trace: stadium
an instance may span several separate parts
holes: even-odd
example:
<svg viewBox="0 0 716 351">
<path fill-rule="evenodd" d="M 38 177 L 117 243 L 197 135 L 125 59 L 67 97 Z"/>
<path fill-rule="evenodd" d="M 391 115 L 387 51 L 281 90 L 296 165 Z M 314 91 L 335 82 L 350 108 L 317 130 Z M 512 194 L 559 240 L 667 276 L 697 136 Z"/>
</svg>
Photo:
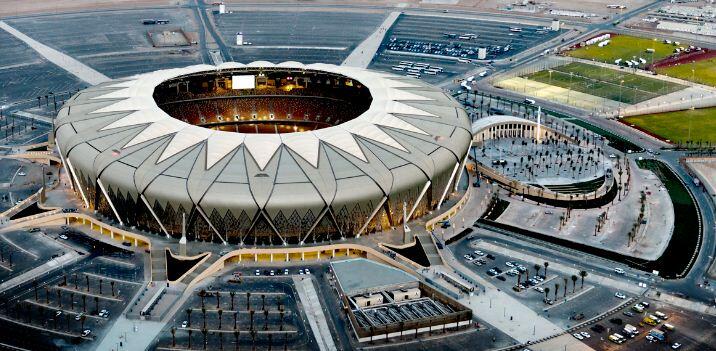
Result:
<svg viewBox="0 0 716 351">
<path fill-rule="evenodd" d="M 459 180 L 471 141 L 470 123 L 463 108 L 443 91 L 415 79 L 353 67 L 289 62 L 278 64 L 260 61 L 247 64 L 225 63 L 218 66 L 200 65 L 157 71 L 102 83 L 75 94 L 59 111 L 54 127 L 57 146 L 77 192 L 87 207 L 124 225 L 179 239 L 184 231 L 187 239 L 246 245 L 285 245 L 339 240 L 389 228 L 439 207 L 452 193 L 451 189 Z"/>
</svg>

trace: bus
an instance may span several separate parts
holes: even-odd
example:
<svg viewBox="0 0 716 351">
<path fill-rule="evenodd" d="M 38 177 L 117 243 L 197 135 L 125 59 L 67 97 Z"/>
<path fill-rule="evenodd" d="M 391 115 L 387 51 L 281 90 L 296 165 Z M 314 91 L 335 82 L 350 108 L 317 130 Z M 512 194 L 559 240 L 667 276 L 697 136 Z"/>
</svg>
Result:
<svg viewBox="0 0 716 351">
<path fill-rule="evenodd" d="M 466 293 L 469 293 L 474 291 L 474 287 L 468 285 L 464 283 L 460 280 L 447 273 L 440 273 L 441 277 L 446 281 L 460 290 Z"/>
</svg>

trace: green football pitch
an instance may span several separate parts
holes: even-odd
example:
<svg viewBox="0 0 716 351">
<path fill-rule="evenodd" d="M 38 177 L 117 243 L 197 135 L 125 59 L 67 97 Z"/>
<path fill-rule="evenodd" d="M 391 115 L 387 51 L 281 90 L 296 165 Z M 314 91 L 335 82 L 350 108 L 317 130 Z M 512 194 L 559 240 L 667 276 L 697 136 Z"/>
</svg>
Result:
<svg viewBox="0 0 716 351">
<path fill-rule="evenodd" d="M 641 57 L 650 64 L 671 55 L 676 47 L 672 44 L 666 44 L 662 41 L 655 38 L 643 38 L 626 35 L 616 35 L 611 38 L 608 45 L 601 47 L 594 45 L 587 46 L 566 52 L 568 56 L 597 61 L 611 63 L 618 59 L 627 60 L 637 60 Z M 647 52 L 646 49 L 654 49 L 653 53 Z M 679 46 L 686 46 L 682 42 Z"/>
<path fill-rule="evenodd" d="M 625 70 L 617 70 L 594 65 L 575 62 L 530 74 L 524 77 L 525 78 L 560 87 L 628 104 L 634 104 L 683 89 L 686 86 L 626 72 Z"/>
<path fill-rule="evenodd" d="M 689 140 L 716 143 L 716 107 L 710 108 L 651 114 L 627 117 L 623 119 L 624 122 L 634 125 L 651 133 L 674 142 L 680 142 L 684 143 Z"/>
</svg>

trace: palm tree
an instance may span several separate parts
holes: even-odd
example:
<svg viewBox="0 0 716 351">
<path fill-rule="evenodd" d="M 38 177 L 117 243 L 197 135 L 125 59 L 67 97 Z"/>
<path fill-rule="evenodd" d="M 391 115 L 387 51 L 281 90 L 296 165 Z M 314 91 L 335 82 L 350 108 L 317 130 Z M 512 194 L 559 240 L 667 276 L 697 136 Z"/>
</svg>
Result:
<svg viewBox="0 0 716 351">
<path fill-rule="evenodd" d="M 203 324 L 203 329 L 206 329 L 206 308 L 204 307 L 202 307 L 201 312 L 202 310 Z"/>
<path fill-rule="evenodd" d="M 247 301 L 247 310 L 250 310 L 250 301 L 251 293 L 249 292 L 246 293 Z"/>
<path fill-rule="evenodd" d="M 254 324 L 253 326 L 254 318 L 254 314 L 255 312 L 252 308 L 249 312 L 250 316 L 250 330 L 253 331 L 254 329 Z"/>
<path fill-rule="evenodd" d="M 549 294 L 550 290 L 549 286 L 544 288 L 545 296 L 545 301 L 549 300 L 548 299 Z"/>
<path fill-rule="evenodd" d="M 114 289 L 115 283 L 114 281 L 110 281 L 111 291 L 111 295 L 114 296 L 115 296 Z"/>
<path fill-rule="evenodd" d="M 191 343 L 193 330 L 191 329 L 189 329 L 188 332 L 188 347 L 186 348 L 191 349 Z"/>
<path fill-rule="evenodd" d="M 85 275 L 86 280 L 86 284 L 87 292 L 91 291 L 90 290 L 89 277 L 88 275 Z"/>
<path fill-rule="evenodd" d="M 583 289 L 584 279 L 589 274 L 584 270 L 583 270 L 579 272 L 579 276 L 581 277 L 581 284 L 580 289 Z"/>
<path fill-rule="evenodd" d="M 187 308 L 186 311 L 187 315 L 188 327 L 191 327 L 191 313 L 194 311 L 190 308 Z"/>
<path fill-rule="evenodd" d="M 234 333 L 235 341 L 235 351 L 238 351 L 239 343 L 240 331 L 237 329 L 235 329 L 233 333 Z"/>
<path fill-rule="evenodd" d="M 207 345 L 208 343 L 207 338 L 208 330 L 205 328 L 204 327 L 201 331 L 201 332 L 203 335 L 203 349 L 205 350 L 207 349 Z"/>
<path fill-rule="evenodd" d="M 87 317 L 84 314 L 80 316 L 80 322 L 81 326 L 80 330 L 84 330 L 84 325 Z"/>
<path fill-rule="evenodd" d="M 175 337 L 176 331 L 176 327 L 172 327 L 170 331 L 172 336 L 172 347 L 174 347 L 176 346 Z"/>
<path fill-rule="evenodd" d="M 265 296 L 266 298 L 265 294 L 263 294 L 261 295 L 262 303 L 262 310 L 265 310 Z"/>
<path fill-rule="evenodd" d="M 517 282 L 516 287 L 520 287 L 519 286 L 521 282 L 521 278 L 522 274 L 521 272 L 518 272 L 517 277 Z"/>
<path fill-rule="evenodd" d="M 568 282 L 568 278 L 567 277 L 563 277 L 564 285 L 564 293 L 563 297 L 566 298 Z"/>
<path fill-rule="evenodd" d="M 238 329 L 237 328 L 237 323 L 238 311 L 234 311 L 233 315 L 234 317 L 234 330 Z"/>
<path fill-rule="evenodd" d="M 544 267 L 544 276 L 546 280 L 547 275 L 547 271 L 549 264 L 548 262 L 545 262 L 543 263 Z"/>
<path fill-rule="evenodd" d="M 234 300 L 236 293 L 235 291 L 230 291 L 231 305 L 231 310 L 234 310 Z"/>
<path fill-rule="evenodd" d="M 557 296 L 560 286 L 560 284 L 559 283 L 555 283 L 554 299 L 557 300 Z"/>
<path fill-rule="evenodd" d="M 539 273 L 541 269 L 541 266 L 538 264 L 534 264 L 534 266 L 533 266 L 535 270 L 537 276 L 541 275 Z"/>
<path fill-rule="evenodd" d="M 218 328 L 219 330 L 222 329 L 222 317 L 223 311 L 222 309 L 218 309 L 217 314 L 218 312 L 219 319 L 219 323 Z"/>
<path fill-rule="evenodd" d="M 56 290 L 57 296 L 57 300 L 60 308 L 62 308 L 62 307 L 61 290 L 59 289 Z"/>
<path fill-rule="evenodd" d="M 573 284 L 573 295 L 575 292 L 576 286 L 576 282 L 578 279 L 579 278 L 575 275 L 572 275 L 571 278 L 571 280 Z"/>
<path fill-rule="evenodd" d="M 217 310 L 220 306 L 220 292 L 218 291 L 216 291 L 216 295 L 214 296 L 216 296 L 217 304 Z"/>
<path fill-rule="evenodd" d="M 198 294 L 201 300 L 201 306 L 203 307 L 205 306 L 205 302 L 204 300 L 206 296 L 206 292 L 203 288 Z"/>
<path fill-rule="evenodd" d="M 279 330 L 281 331 L 283 330 L 284 316 L 284 311 L 282 310 L 281 309 L 279 313 L 280 319 L 280 325 Z"/>
<path fill-rule="evenodd" d="M 74 310 L 74 292 L 71 292 L 70 295 L 70 309 L 73 310 Z"/>
<path fill-rule="evenodd" d="M 103 280 L 101 279 L 99 279 L 99 293 L 101 296 L 102 292 L 102 288 Z"/>
<path fill-rule="evenodd" d="M 264 317 L 264 330 L 266 330 L 268 329 L 267 325 L 268 321 L 268 317 L 269 311 L 267 310 L 263 310 Z"/>
</svg>

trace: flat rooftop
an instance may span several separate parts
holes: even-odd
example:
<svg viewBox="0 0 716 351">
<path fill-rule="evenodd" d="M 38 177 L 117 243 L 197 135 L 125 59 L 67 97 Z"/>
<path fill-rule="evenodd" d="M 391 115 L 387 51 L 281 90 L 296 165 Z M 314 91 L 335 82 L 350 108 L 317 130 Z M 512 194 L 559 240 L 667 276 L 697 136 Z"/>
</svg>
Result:
<svg viewBox="0 0 716 351">
<path fill-rule="evenodd" d="M 339 283 L 345 294 L 350 295 L 360 294 L 379 287 L 394 286 L 418 282 L 417 278 L 404 271 L 386 265 L 362 258 L 358 258 L 340 261 L 331 262 L 332 269 Z"/>
</svg>

